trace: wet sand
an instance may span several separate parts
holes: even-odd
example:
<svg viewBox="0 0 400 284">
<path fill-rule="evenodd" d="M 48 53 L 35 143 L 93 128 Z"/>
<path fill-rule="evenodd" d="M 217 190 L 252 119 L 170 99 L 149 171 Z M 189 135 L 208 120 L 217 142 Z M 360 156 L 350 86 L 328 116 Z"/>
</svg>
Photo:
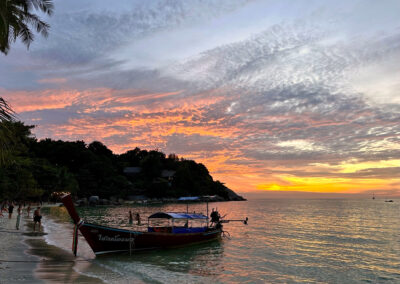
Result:
<svg viewBox="0 0 400 284">
<path fill-rule="evenodd" d="M 8 218 L 8 213 L 4 212 L 4 217 L 0 217 L 0 276 L 1 274 L 0 283 L 44 283 L 34 276 L 34 271 L 40 258 L 27 254 L 26 251 L 30 248 L 24 242 L 24 237 L 23 235 L 25 220 L 23 220 L 19 231 L 15 229 L 16 220 L 16 215 L 11 219 Z"/>
<path fill-rule="evenodd" d="M 77 258 L 64 250 L 46 243 L 43 233 L 33 233 L 33 222 L 25 216 L 22 219 L 20 230 L 16 230 L 15 226 L 16 220 L 16 215 L 11 219 L 8 218 L 8 214 L 4 214 L 4 217 L 0 217 L 0 283 L 92 283 L 102 283 L 101 279 L 85 276 L 75 271 L 76 266 L 91 265 L 84 260 Z"/>
<path fill-rule="evenodd" d="M 90 277 L 77 273 L 73 268 L 81 262 L 84 264 L 85 260 L 76 259 L 72 254 L 68 254 L 63 250 L 55 246 L 48 245 L 43 238 L 30 238 L 24 241 L 30 246 L 28 253 L 40 257 L 41 259 L 36 268 L 34 275 L 39 279 L 43 280 L 47 283 L 102 283 L 100 279 Z"/>
</svg>

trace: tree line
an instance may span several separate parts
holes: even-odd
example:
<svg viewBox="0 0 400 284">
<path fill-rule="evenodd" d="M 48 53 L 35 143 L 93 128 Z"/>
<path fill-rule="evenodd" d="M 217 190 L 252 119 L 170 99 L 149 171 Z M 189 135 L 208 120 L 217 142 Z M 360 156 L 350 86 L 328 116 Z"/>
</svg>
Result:
<svg viewBox="0 0 400 284">
<path fill-rule="evenodd" d="M 48 200 L 54 192 L 70 192 L 79 197 L 88 197 L 92 195 L 98 195 L 102 198 L 108 198 L 112 196 L 126 198 L 131 195 L 144 195 L 151 198 L 209 195 L 218 195 L 228 200 L 228 190 L 220 181 L 214 181 L 207 169 L 203 164 L 181 158 L 174 154 L 166 155 L 160 151 L 154 150 L 149 151 L 136 148 L 121 154 L 115 154 L 103 144 L 97 140 L 87 145 L 84 141 L 67 141 L 47 139 L 37 140 L 31 133 L 34 126 L 26 125 L 22 122 L 5 120 L 0 123 L 0 129 L 7 132 L 7 136 L 1 133 L 3 150 L 0 172 L 0 199 L 17 200 Z M 125 168 L 134 168 L 140 170 L 133 174 L 124 173 Z M 164 171 L 170 171 L 170 177 L 164 177 L 160 174 Z"/>
</svg>

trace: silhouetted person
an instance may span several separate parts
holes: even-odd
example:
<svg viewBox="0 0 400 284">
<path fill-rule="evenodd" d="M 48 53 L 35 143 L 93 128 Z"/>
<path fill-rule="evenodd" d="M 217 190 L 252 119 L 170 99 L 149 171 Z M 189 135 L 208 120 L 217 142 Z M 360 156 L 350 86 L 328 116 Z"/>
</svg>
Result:
<svg viewBox="0 0 400 284">
<path fill-rule="evenodd" d="M 129 224 L 132 225 L 133 223 L 133 216 L 131 210 L 129 212 Z"/>
<path fill-rule="evenodd" d="M 8 211 L 9 215 L 9 219 L 13 218 L 12 217 L 12 213 L 13 213 L 14 206 L 12 202 L 9 203 Z"/>
<path fill-rule="evenodd" d="M 35 231 L 36 227 L 36 223 L 38 223 L 38 231 L 40 232 L 41 225 L 41 221 L 42 217 L 40 213 L 40 208 L 42 207 L 37 207 L 37 208 L 34 212 L 34 219 L 33 217 L 34 224 L 33 231 Z"/>
<path fill-rule="evenodd" d="M 22 211 L 22 206 L 20 203 L 17 210 L 18 216 L 17 214 L 16 229 L 19 230 L 20 223 Z"/>
<path fill-rule="evenodd" d="M 28 203 L 28 206 L 26 210 L 27 210 L 27 217 L 30 217 L 31 205 L 32 204 Z"/>
<path fill-rule="evenodd" d="M 3 201 L 3 203 L 2 201 L 0 208 L 1 206 L 0 211 L 0 216 L 4 216 L 3 213 L 3 211 L 7 211 L 6 204 L 7 203 Z"/>
<path fill-rule="evenodd" d="M 217 210 L 213 210 L 215 209 L 213 207 L 211 214 L 210 213 L 211 221 L 211 225 L 215 224 L 213 223 L 217 224 L 219 222 L 220 218 L 220 216 Z"/>
<path fill-rule="evenodd" d="M 137 225 L 140 226 L 141 224 L 140 216 L 139 213 L 136 213 L 135 221 L 136 220 L 137 221 Z"/>
</svg>

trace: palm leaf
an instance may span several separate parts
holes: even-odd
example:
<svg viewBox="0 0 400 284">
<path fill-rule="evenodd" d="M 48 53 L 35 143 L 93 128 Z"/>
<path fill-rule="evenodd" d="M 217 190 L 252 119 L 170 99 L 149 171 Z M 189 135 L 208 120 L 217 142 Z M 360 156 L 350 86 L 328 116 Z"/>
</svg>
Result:
<svg viewBox="0 0 400 284">
<path fill-rule="evenodd" d="M 45 13 L 51 16 L 54 10 L 54 5 L 52 2 L 52 0 L 31 0 L 29 1 L 33 7 L 35 7 L 36 10 L 40 10 Z"/>
<path fill-rule="evenodd" d="M 38 16 L 30 13 L 27 13 L 26 12 L 24 21 L 29 24 L 35 27 L 35 28 L 37 32 L 42 34 L 42 36 L 47 37 L 48 35 L 48 29 L 50 28 L 49 24 L 48 24 L 40 19 Z"/>
<path fill-rule="evenodd" d="M 34 39 L 34 35 L 30 29 L 31 26 L 37 32 L 41 34 L 42 36 L 47 37 L 50 26 L 31 11 L 33 10 L 40 11 L 48 15 L 52 15 L 54 8 L 53 0 L 0 0 L 0 52 L 7 54 L 10 48 L 10 43 L 15 42 L 18 36 L 28 48 Z"/>
<path fill-rule="evenodd" d="M 9 123 L 14 120 L 15 116 L 14 112 L 8 104 L 4 99 L 0 97 L 0 166 L 1 166 L 7 163 L 11 150 L 11 141 L 13 141 L 13 136 L 11 130 L 7 127 L 7 123 Z"/>
<path fill-rule="evenodd" d="M 14 112 L 8 104 L 4 99 L 0 97 L 0 122 L 8 121 L 12 121 L 15 117 Z"/>
<path fill-rule="evenodd" d="M 22 42 L 29 48 L 31 42 L 33 41 L 34 37 L 33 33 L 31 31 L 28 26 L 24 23 L 19 23 L 19 27 L 18 31 L 16 35 L 21 38 Z"/>
</svg>

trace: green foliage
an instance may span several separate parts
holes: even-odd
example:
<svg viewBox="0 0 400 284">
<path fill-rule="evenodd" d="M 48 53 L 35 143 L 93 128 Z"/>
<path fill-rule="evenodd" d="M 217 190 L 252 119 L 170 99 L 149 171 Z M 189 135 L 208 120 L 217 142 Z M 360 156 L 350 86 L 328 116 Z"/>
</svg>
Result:
<svg viewBox="0 0 400 284">
<path fill-rule="evenodd" d="M 108 149 L 105 145 L 98 141 L 94 141 L 88 146 L 88 150 L 92 151 L 95 155 L 99 156 L 103 156 L 105 158 L 113 159 L 113 154 L 111 150 Z"/>
<path fill-rule="evenodd" d="M 154 179 L 160 176 L 161 172 L 163 168 L 163 162 L 165 159 L 165 154 L 155 151 L 149 151 L 147 155 L 143 156 L 142 160 L 140 161 L 140 165 L 144 174 L 145 175 L 147 179 Z"/>
<path fill-rule="evenodd" d="M 14 120 L 14 112 L 7 102 L 0 96 L 0 166 L 4 166 L 10 162 L 10 157 L 11 145 L 14 141 L 13 140 L 13 136 L 14 138 L 12 131 L 7 127 L 9 126 L 7 122 L 10 122 Z"/>
<path fill-rule="evenodd" d="M 10 43 L 15 42 L 18 37 L 28 48 L 34 38 L 31 28 L 32 27 L 43 36 L 47 37 L 50 26 L 39 18 L 34 12 L 35 10 L 48 15 L 52 14 L 54 6 L 51 0 L 0 0 L 0 52 L 7 54 L 10 48 Z"/>
<path fill-rule="evenodd" d="M 154 150 L 148 151 L 137 148 L 120 155 L 115 155 L 102 142 L 95 141 L 88 145 L 81 141 L 70 142 L 66 141 L 46 139 L 38 141 L 31 135 L 32 126 L 27 126 L 20 122 L 3 122 L 10 131 L 12 138 L 7 140 L 10 146 L 10 163 L 0 168 L 0 199 L 48 199 L 53 192 L 71 192 L 81 197 L 88 197 L 92 195 L 97 195 L 104 199 L 113 196 L 123 198 L 134 194 L 145 195 L 152 198 L 209 195 L 218 195 L 227 199 L 227 189 L 222 183 L 213 181 L 205 165 L 189 160 L 180 159 L 174 154 L 170 154 L 167 158 L 164 153 Z M 133 167 L 140 170 L 132 174 L 124 174 L 123 170 L 127 167 Z M 162 176 L 163 171 L 170 173 Z"/>
<path fill-rule="evenodd" d="M 6 168 L 1 170 L 4 179 L 1 180 L 0 185 L 2 196 L 2 198 L 7 199 L 23 199 L 27 198 L 29 199 L 39 197 L 43 194 L 43 190 L 39 186 L 31 170 L 32 168 L 32 161 L 26 158 L 22 158 L 18 157 L 13 164 Z"/>
</svg>

